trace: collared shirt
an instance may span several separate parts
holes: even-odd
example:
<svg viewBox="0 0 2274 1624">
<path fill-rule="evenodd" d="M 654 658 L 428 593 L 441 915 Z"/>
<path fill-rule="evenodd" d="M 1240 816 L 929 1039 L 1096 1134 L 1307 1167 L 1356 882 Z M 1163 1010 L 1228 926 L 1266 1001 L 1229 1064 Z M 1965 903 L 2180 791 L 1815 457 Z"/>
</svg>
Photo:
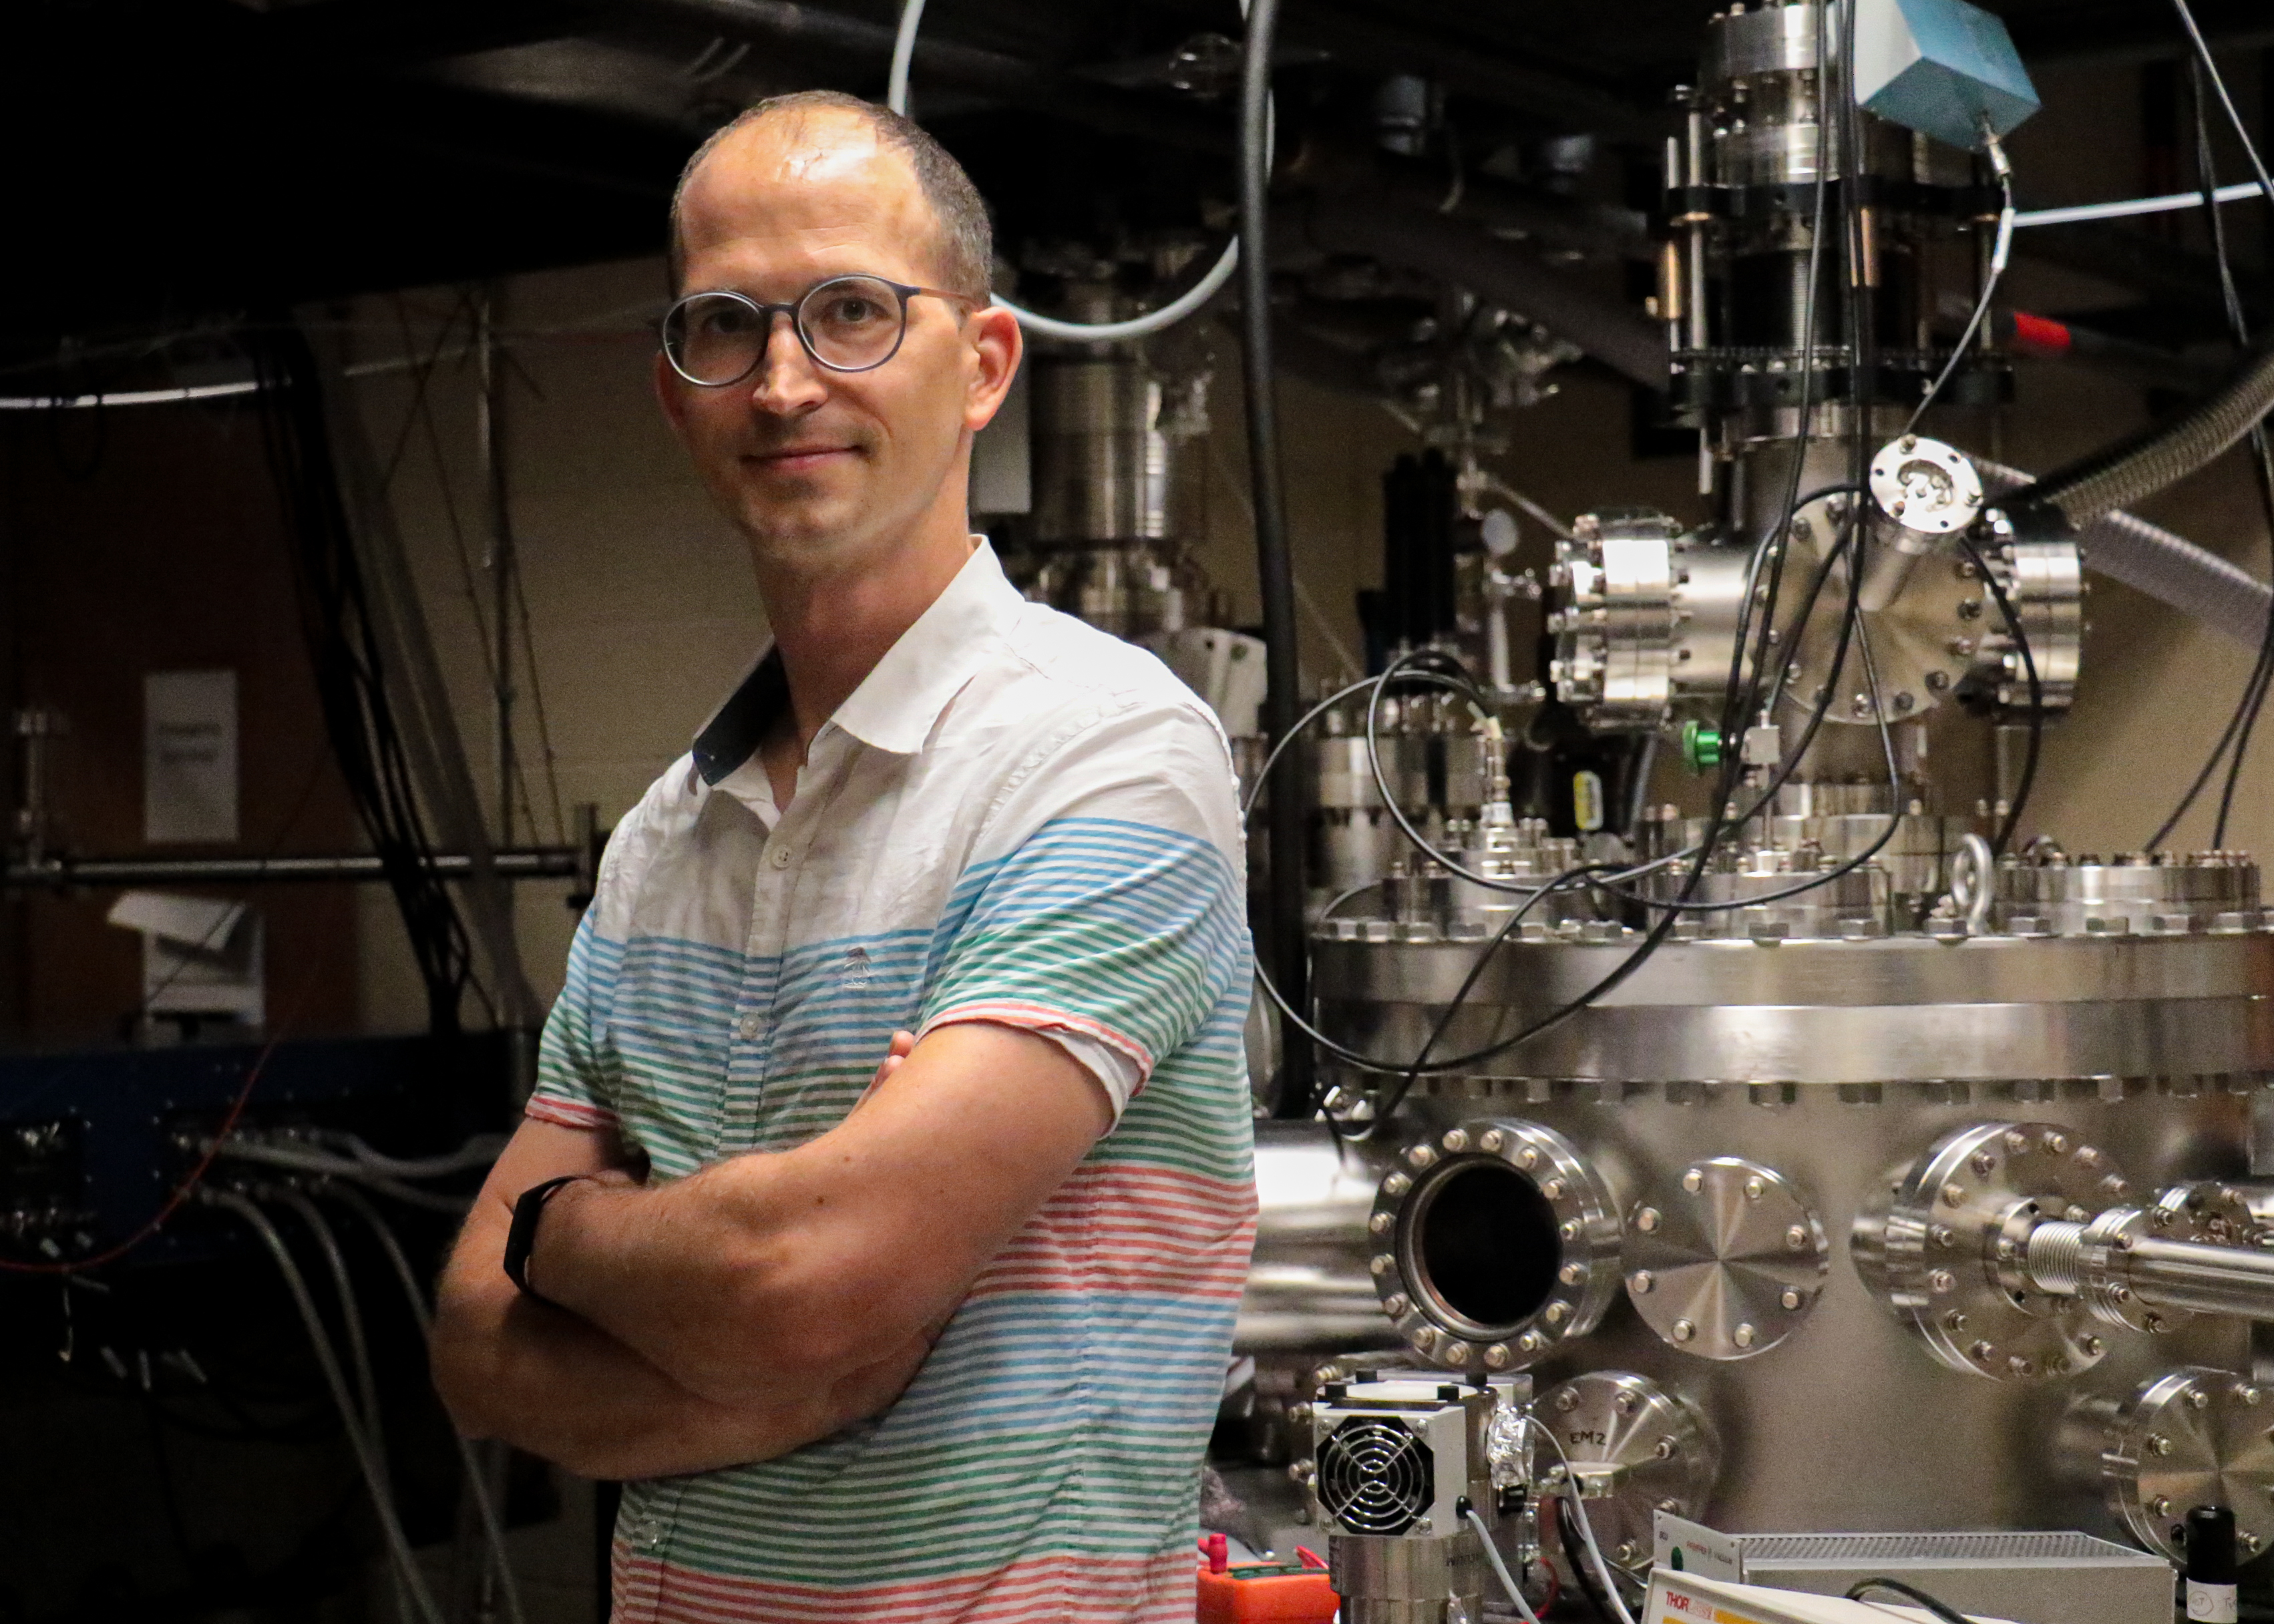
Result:
<svg viewBox="0 0 2274 1624">
<path fill-rule="evenodd" d="M 1073 1175 L 983 1271 L 905 1395 L 882 1416 L 770 1462 L 627 1485 L 616 1535 L 614 1605 L 616 1624 L 720 1624 L 721 1620 L 1191 1620 L 1198 1468 L 1215 1416 L 1254 1229 L 1250 1108 L 1241 1036 L 1251 976 L 1241 834 L 1228 751 L 1212 715 L 1150 655 L 1018 596 L 984 544 L 815 737 L 787 808 L 777 808 L 757 747 L 787 699 L 779 659 L 770 653 L 615 831 L 546 1032 L 531 1116 L 572 1126 L 614 1126 L 667 1180 L 739 1153 L 789 1149 L 840 1122 L 867 1085 L 893 1033 L 979 1019 L 1044 1034 L 1081 1061 L 1116 1101 L 1116 1122 Z"/>
</svg>

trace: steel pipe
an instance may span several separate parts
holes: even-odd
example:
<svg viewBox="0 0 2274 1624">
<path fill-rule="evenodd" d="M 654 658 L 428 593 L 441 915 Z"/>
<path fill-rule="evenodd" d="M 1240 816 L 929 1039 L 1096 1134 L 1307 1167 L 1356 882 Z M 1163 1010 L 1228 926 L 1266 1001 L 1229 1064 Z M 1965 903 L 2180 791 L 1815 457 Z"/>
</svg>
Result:
<svg viewBox="0 0 2274 1624">
<path fill-rule="evenodd" d="M 149 885 L 381 881 L 387 877 L 381 857 L 369 853 L 267 857 L 56 859 L 36 863 L 11 863 L 4 871 L 4 886 L 12 889 L 120 888 Z M 576 878 L 590 867 L 586 854 L 573 846 L 499 850 L 491 856 L 498 877 L 518 880 Z M 467 853 L 437 853 L 426 861 L 432 871 L 445 877 L 465 877 L 472 872 L 473 861 Z"/>
</svg>

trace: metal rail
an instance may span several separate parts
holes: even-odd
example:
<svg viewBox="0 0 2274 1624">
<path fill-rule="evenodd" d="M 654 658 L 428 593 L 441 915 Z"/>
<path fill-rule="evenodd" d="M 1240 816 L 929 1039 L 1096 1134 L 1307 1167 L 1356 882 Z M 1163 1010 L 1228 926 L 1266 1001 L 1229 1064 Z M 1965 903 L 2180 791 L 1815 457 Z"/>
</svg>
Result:
<svg viewBox="0 0 2274 1624">
<path fill-rule="evenodd" d="M 0 880 L 6 889 L 119 888 L 165 884 L 238 884 L 258 883 L 373 882 L 388 877 L 380 856 L 370 853 L 256 857 L 168 858 L 54 858 L 36 862 L 11 862 Z M 498 877 L 515 880 L 572 879 L 590 876 L 591 856 L 575 846 L 501 849 L 492 854 L 492 864 Z M 436 853 L 424 866 L 444 877 L 464 877 L 472 871 L 472 860 L 468 854 Z"/>
</svg>

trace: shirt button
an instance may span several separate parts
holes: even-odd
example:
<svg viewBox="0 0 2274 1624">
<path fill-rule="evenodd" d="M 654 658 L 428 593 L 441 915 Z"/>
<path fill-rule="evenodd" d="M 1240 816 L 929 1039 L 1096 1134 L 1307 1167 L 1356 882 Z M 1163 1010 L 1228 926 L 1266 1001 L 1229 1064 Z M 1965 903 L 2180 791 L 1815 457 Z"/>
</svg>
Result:
<svg viewBox="0 0 2274 1624">
<path fill-rule="evenodd" d="M 788 846 L 777 844 L 773 849 L 772 858 L 772 865 L 778 869 L 788 868 L 794 859 L 794 853 Z"/>
<path fill-rule="evenodd" d="M 753 1041 L 759 1035 L 760 1023 L 755 1016 L 744 1016 L 737 1021 L 734 1030 L 737 1037 L 745 1041 Z"/>
</svg>

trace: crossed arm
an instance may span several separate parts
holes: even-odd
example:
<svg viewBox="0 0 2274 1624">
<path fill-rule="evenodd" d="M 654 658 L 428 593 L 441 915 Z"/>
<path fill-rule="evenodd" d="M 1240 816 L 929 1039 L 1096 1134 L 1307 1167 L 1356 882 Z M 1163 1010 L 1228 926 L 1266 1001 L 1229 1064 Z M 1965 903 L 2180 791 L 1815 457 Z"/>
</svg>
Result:
<svg viewBox="0 0 2274 1624">
<path fill-rule="evenodd" d="M 877 1086 L 839 1126 L 788 1152 L 739 1155 L 666 1185 L 635 1181 L 614 1135 L 525 1121 L 486 1183 L 445 1274 L 434 1337 L 435 1378 L 455 1420 L 471 1436 L 500 1438 L 590 1477 L 644 1477 L 706 1470 L 784 1454 L 886 1407 L 902 1389 L 982 1269 L 1070 1174 L 1111 1121 L 1103 1088 L 1052 1041 L 1008 1027 L 971 1022 L 941 1027 L 880 1072 Z M 529 1185 L 571 1172 L 587 1178 L 556 1193 L 542 1219 L 528 1274 L 544 1303 L 518 1293 L 501 1268 L 512 1202 Z"/>
</svg>

